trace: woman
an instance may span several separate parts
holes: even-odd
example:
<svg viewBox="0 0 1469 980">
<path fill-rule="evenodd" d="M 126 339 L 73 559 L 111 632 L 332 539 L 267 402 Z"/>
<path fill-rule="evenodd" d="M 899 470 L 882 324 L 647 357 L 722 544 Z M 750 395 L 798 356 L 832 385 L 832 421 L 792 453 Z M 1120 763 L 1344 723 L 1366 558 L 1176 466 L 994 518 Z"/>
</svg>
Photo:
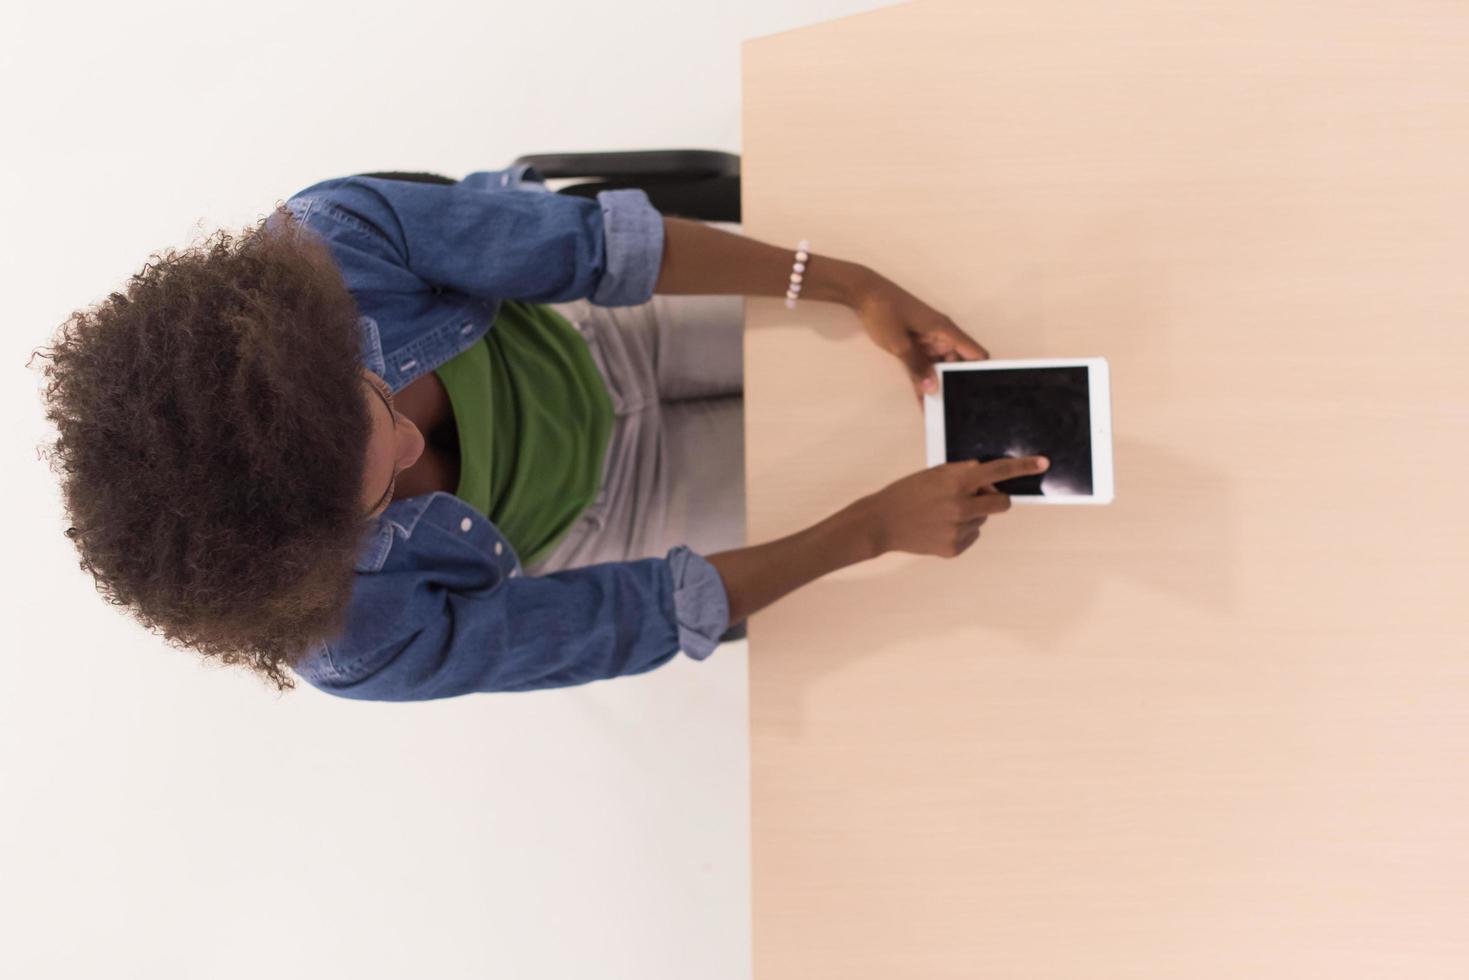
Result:
<svg viewBox="0 0 1469 980">
<path fill-rule="evenodd" d="M 700 660 L 750 614 L 831 570 L 892 550 L 953 556 L 970 547 L 986 517 L 1009 507 L 994 483 L 1043 469 L 1042 458 L 938 466 L 897 481 L 794 536 L 744 548 L 739 295 L 783 296 L 792 270 L 792 252 L 690 221 L 661 217 L 640 190 L 604 191 L 594 200 L 552 193 L 524 166 L 444 183 L 363 175 L 327 180 L 303 189 L 257 226 L 145 265 L 122 292 L 70 318 L 49 355 L 47 401 L 73 542 L 104 595 L 176 645 L 252 669 L 285 690 L 293 672 L 324 691 L 351 698 L 403 701 L 568 685 L 650 670 L 682 651 Z M 934 389 L 933 360 L 986 357 L 984 350 L 949 320 L 873 271 L 854 263 L 812 255 L 805 264 L 800 298 L 851 305 L 876 344 L 903 362 L 919 392 Z"/>
</svg>

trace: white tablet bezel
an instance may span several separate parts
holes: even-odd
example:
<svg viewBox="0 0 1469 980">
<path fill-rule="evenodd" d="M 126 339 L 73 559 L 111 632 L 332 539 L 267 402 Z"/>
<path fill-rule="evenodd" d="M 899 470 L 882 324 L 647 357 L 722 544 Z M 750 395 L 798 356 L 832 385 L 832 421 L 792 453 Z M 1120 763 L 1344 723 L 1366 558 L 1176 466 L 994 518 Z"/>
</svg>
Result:
<svg viewBox="0 0 1469 980">
<path fill-rule="evenodd" d="M 1090 401 L 1093 494 L 1057 496 L 1014 494 L 1009 497 L 1014 504 L 1105 504 L 1114 501 L 1115 493 L 1111 429 L 1109 365 L 1103 356 L 1071 359 L 1030 359 L 947 362 L 936 364 L 940 385 L 938 394 L 924 396 L 927 462 L 930 467 L 947 463 L 943 396 L 945 377 L 949 372 L 1036 368 L 1087 367 Z"/>
</svg>

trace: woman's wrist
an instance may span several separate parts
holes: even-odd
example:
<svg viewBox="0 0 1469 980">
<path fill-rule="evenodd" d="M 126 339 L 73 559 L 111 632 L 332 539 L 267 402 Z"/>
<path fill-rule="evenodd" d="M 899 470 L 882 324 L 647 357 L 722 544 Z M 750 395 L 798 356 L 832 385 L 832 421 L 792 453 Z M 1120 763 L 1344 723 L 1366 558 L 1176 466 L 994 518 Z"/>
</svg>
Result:
<svg viewBox="0 0 1469 980">
<path fill-rule="evenodd" d="M 858 308 L 864 298 L 879 278 L 873 270 L 862 264 L 814 254 L 808 265 L 808 269 L 812 266 L 830 266 L 828 274 L 831 284 L 831 298 L 852 309 Z"/>
<path fill-rule="evenodd" d="M 797 265 L 800 253 L 792 249 L 787 260 L 787 272 L 799 270 L 800 282 L 790 284 L 791 289 L 800 288 L 795 299 L 837 303 L 856 309 L 866 294 L 875 275 L 867 266 L 810 251 L 804 262 Z M 787 301 L 793 297 L 787 292 Z"/>
<path fill-rule="evenodd" d="M 829 527 L 842 553 L 843 564 L 854 564 L 873 559 L 885 553 L 888 549 L 883 527 L 874 504 L 873 498 L 869 495 L 855 501 L 820 524 L 817 528 Z"/>
</svg>

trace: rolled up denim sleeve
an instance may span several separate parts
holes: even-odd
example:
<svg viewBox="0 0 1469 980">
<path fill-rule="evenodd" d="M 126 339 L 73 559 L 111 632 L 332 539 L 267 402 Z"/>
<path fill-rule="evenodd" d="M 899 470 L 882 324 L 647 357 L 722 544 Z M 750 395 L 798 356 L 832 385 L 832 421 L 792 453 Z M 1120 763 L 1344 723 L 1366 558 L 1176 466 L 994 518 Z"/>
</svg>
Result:
<svg viewBox="0 0 1469 980">
<path fill-rule="evenodd" d="M 668 558 L 673 584 L 673 599 L 681 649 L 693 659 L 703 660 L 712 653 L 729 625 L 729 608 L 727 592 L 719 573 L 707 559 L 684 546 L 669 552 Z"/>
<path fill-rule="evenodd" d="M 611 307 L 645 303 L 652 297 L 660 269 L 664 240 L 663 216 L 654 209 L 643 191 L 634 188 L 599 192 L 597 201 L 602 208 L 604 237 L 606 244 L 606 268 L 596 289 L 588 299 L 594 304 Z"/>
<path fill-rule="evenodd" d="M 355 595 L 349 632 L 308 664 L 296 666 L 297 673 L 318 689 L 346 698 L 385 701 L 433 700 L 475 692 L 522 691 L 569 686 L 649 671 L 671 660 L 681 650 L 700 661 L 711 654 L 727 624 L 728 606 L 721 579 L 710 562 L 681 546 L 664 557 L 589 565 L 541 576 L 506 577 L 488 589 L 467 589 L 421 581 L 406 591 L 403 584 L 385 580 L 378 591 Z"/>
<path fill-rule="evenodd" d="M 310 190 L 321 214 L 350 227 L 357 247 L 376 248 L 381 259 L 406 267 L 427 287 L 443 287 L 481 298 L 546 303 L 584 299 L 601 306 L 637 305 L 651 299 L 661 264 L 664 241 L 663 219 L 641 189 L 600 191 L 595 200 L 551 192 L 538 185 L 502 186 L 482 171 L 451 185 L 358 176 L 339 179 Z"/>
</svg>

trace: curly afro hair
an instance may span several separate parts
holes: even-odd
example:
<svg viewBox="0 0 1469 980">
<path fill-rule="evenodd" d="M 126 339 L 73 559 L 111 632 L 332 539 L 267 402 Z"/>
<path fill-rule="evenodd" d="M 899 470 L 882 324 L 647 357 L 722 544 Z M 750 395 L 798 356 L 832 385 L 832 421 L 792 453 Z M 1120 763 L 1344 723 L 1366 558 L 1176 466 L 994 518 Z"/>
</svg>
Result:
<svg viewBox="0 0 1469 980">
<path fill-rule="evenodd" d="M 33 352 L 47 359 L 46 412 L 60 438 L 43 452 L 61 478 L 70 537 L 103 596 L 176 647 L 190 648 L 226 664 L 244 664 L 281 690 L 295 687 L 287 669 L 316 642 L 342 632 L 365 522 L 360 501 L 372 421 L 363 392 L 357 305 L 324 243 L 278 204 L 273 215 L 235 236 L 222 230 L 183 251 L 157 254 L 104 302 L 70 314 L 51 347 Z"/>
</svg>

